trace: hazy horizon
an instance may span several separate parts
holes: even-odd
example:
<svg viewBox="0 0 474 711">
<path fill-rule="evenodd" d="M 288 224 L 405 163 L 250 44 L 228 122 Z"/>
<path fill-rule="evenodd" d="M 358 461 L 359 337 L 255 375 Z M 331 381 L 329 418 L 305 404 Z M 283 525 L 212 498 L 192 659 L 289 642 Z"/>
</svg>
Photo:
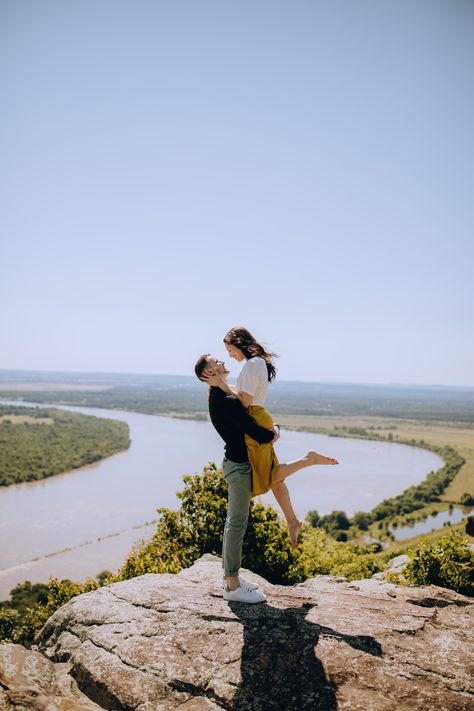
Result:
<svg viewBox="0 0 474 711">
<path fill-rule="evenodd" d="M 279 356 L 279 377 L 284 381 L 474 386 L 474 336 L 473 331 L 474 195 L 474 3 L 442 1 L 329 3 L 318 0 L 225 3 L 152 0 L 64 3 L 57 0 L 4 0 L 0 5 L 0 154 L 0 237 L 0 367 L 77 372 L 191 373 L 199 353 L 211 351 L 228 362 L 222 339 L 230 328 L 242 324 Z"/>
<path fill-rule="evenodd" d="M 72 370 L 26 369 L 8 368 L 0 368 L 0 383 L 4 382 L 1 378 L 2 374 L 8 373 L 48 375 L 105 376 L 139 376 L 181 378 L 190 378 L 193 382 L 196 376 L 192 373 L 173 373 L 128 371 Z M 276 382 L 330 385 L 381 386 L 407 388 L 436 388 L 452 390 L 474 390 L 474 385 L 452 385 L 440 383 L 406 383 L 394 381 L 381 382 L 367 381 L 329 381 L 288 378 L 282 379 L 277 376 Z M 230 379 L 236 373 L 230 373 Z"/>
</svg>

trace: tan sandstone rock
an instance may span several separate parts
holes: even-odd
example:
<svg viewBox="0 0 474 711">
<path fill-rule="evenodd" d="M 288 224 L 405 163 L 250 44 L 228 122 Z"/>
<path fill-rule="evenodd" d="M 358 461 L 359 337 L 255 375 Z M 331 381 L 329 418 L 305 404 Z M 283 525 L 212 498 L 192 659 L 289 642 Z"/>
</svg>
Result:
<svg viewBox="0 0 474 711">
<path fill-rule="evenodd" d="M 70 669 L 70 664 L 54 664 L 38 651 L 28 650 L 18 644 L 0 644 L 0 711 L 96 711 L 100 708 L 87 697 L 79 691 L 76 683 L 69 673 Z"/>
<path fill-rule="evenodd" d="M 268 603 L 249 605 L 224 602 L 218 583 L 221 575 L 220 560 L 207 556 L 177 575 L 147 575 L 111 585 L 74 598 L 51 617 L 43 629 L 39 641 L 40 648 L 52 661 L 68 663 L 81 691 L 102 707 L 119 711 L 158 711 L 177 708 L 187 711 L 205 711 L 215 709 L 251 711 L 336 711 L 391 711 L 406 709 L 429 711 L 468 711 L 474 709 L 473 666 L 473 600 L 440 588 L 399 587 L 376 579 L 351 582 L 323 575 L 291 588 L 273 585 L 247 571 L 247 578 L 260 582 L 261 588 L 268 596 Z"/>
</svg>

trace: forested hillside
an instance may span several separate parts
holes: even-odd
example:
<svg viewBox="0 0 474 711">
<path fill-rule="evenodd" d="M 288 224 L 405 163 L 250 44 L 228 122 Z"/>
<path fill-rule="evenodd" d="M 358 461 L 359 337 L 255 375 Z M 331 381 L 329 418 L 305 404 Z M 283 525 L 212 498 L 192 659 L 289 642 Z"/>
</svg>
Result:
<svg viewBox="0 0 474 711">
<path fill-rule="evenodd" d="M 148 414 L 186 416 L 200 419 L 207 416 L 207 388 L 193 376 L 182 376 L 139 374 L 121 374 L 65 373 L 0 370 L 0 399 L 23 400 L 47 405 L 51 403 L 132 411 Z M 474 422 L 474 388 L 412 385 L 380 385 L 283 381 L 278 378 L 269 389 L 268 408 L 275 415 L 354 416 L 369 416 L 418 419 L 430 421 Z"/>
</svg>

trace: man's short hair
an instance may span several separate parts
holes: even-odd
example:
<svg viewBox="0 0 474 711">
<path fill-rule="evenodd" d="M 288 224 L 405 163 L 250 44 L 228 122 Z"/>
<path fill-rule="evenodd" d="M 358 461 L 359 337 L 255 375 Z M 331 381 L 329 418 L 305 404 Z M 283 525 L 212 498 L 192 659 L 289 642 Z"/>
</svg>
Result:
<svg viewBox="0 0 474 711">
<path fill-rule="evenodd" d="M 210 354 L 204 354 L 200 356 L 195 365 L 195 373 L 198 379 L 202 381 L 202 376 L 203 372 L 207 366 L 208 364 L 208 358 Z"/>
</svg>

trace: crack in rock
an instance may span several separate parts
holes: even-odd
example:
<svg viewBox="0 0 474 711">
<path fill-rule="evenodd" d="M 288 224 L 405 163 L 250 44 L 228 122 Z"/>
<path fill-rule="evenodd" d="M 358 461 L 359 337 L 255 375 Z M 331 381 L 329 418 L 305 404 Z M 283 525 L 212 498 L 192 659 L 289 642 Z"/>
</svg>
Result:
<svg viewBox="0 0 474 711">
<path fill-rule="evenodd" d="M 225 700 L 218 696 L 210 689 L 205 689 L 185 681 L 174 679 L 169 681 L 170 687 L 177 691 L 186 693 L 194 697 L 205 697 L 217 703 L 220 707 L 231 711 L 234 707 L 225 702 Z"/>
<path fill-rule="evenodd" d="M 406 602 L 418 606 L 428 608 L 442 608 L 452 606 L 464 607 L 468 606 L 473 603 L 468 601 L 458 600 L 454 599 L 450 600 L 439 598 L 434 598 L 426 597 L 428 598 L 414 599 L 407 599 Z"/>
</svg>

